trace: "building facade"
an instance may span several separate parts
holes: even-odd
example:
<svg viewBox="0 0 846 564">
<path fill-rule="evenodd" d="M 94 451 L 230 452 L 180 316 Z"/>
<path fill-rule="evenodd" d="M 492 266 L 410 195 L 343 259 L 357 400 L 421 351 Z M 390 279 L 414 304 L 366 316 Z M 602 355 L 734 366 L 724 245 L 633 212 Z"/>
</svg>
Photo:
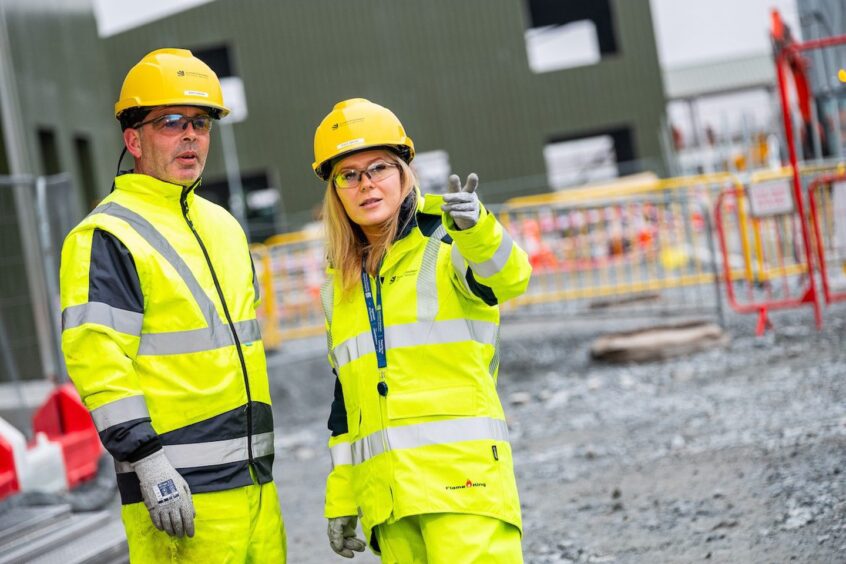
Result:
<svg viewBox="0 0 846 564">
<path fill-rule="evenodd" d="M 224 77 L 239 77 L 244 87 L 247 118 L 230 126 L 246 199 L 251 239 L 258 241 L 275 232 L 295 230 L 313 219 L 324 188 L 311 171 L 313 129 L 338 100 L 360 96 L 391 108 L 405 125 L 420 155 L 420 173 L 434 190 L 449 174 L 479 173 L 482 200 L 489 203 L 593 180 L 597 171 L 613 176 L 644 170 L 665 174 L 660 138 L 665 98 L 648 0 L 436 0 L 417 2 L 311 0 L 307 2 L 268 0 L 216 0 L 105 38 L 98 37 L 89 0 L 2 0 L 21 109 L 21 135 L 29 157 L 28 170 L 0 170 L 35 174 L 70 173 L 83 212 L 109 191 L 122 144 L 112 109 L 125 72 L 147 52 L 160 47 L 190 48 Z M 538 45 L 586 25 L 589 57 L 555 67 L 532 61 Z M 220 130 L 214 132 L 203 188 L 210 197 L 225 205 L 229 199 L 226 161 Z M 16 325 L 25 315 L 19 303 L 27 278 L 22 268 L 4 273 L 0 301 Z M 593 143 L 581 165 L 557 156 Z M 15 345 L 20 352 L 37 343 L 31 326 Z M 11 218 L 3 228 L 8 234 L 20 228 Z M 569 53 L 568 43 L 552 52 Z M 4 211 L 12 200 L 2 193 Z"/>
</svg>

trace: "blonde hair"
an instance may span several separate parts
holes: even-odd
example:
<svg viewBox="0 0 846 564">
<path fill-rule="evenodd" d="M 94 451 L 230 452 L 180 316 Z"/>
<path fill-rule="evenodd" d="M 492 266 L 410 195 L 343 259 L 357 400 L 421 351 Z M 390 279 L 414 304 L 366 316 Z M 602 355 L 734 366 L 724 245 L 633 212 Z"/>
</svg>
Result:
<svg viewBox="0 0 846 564">
<path fill-rule="evenodd" d="M 343 292 L 347 293 L 355 287 L 360 275 L 363 258 L 366 254 L 365 267 L 368 273 L 375 276 L 381 262 L 397 235 L 407 225 L 400 226 L 400 209 L 408 196 L 413 192 L 416 184 L 416 177 L 408 164 L 391 151 L 386 150 L 386 160 L 398 166 L 401 179 L 401 188 L 400 206 L 380 227 L 379 232 L 372 242 L 368 242 L 359 226 L 350 220 L 337 193 L 332 174 L 328 180 L 323 202 L 323 217 L 327 242 L 327 257 L 330 264 L 341 276 Z M 410 222 L 413 212 L 404 221 Z"/>
</svg>

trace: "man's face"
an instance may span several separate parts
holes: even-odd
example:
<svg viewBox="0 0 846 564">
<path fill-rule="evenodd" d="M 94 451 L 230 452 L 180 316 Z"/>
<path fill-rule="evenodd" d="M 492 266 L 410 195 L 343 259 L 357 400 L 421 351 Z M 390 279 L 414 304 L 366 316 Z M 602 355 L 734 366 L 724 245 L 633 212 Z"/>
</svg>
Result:
<svg viewBox="0 0 846 564">
<path fill-rule="evenodd" d="M 163 122 L 154 120 L 166 115 L 179 114 L 187 117 L 204 116 L 209 114 L 202 108 L 187 106 L 168 106 L 153 109 L 144 119 L 145 125 L 137 128 L 130 128 L 124 131 L 124 140 L 128 150 L 135 158 L 135 172 L 148 175 L 163 181 L 184 186 L 192 185 L 202 174 L 208 153 L 210 138 L 210 130 L 196 129 L 192 123 L 186 123 L 184 128 L 163 127 Z"/>
</svg>

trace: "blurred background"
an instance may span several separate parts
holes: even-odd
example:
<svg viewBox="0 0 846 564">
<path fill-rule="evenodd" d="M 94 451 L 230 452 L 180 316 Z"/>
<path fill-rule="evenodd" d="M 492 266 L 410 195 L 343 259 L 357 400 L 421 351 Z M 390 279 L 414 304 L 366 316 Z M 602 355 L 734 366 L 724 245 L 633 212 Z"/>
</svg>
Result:
<svg viewBox="0 0 846 564">
<path fill-rule="evenodd" d="M 779 166 L 786 160 L 769 32 L 771 8 L 778 8 L 796 37 L 832 35 L 846 31 L 842 3 L 813 0 L 677 1 L 669 0 L 482 0 L 407 2 L 314 0 L 309 2 L 153 0 L 142 3 L 105 0 L 1 0 L 0 5 L 2 135 L 0 139 L 0 175 L 59 175 L 68 185 L 51 191 L 46 203 L 54 255 L 66 231 L 109 192 L 123 142 L 112 109 L 125 73 L 148 51 L 165 46 L 188 48 L 210 65 L 224 81 L 226 102 L 236 110 L 216 131 L 203 180 L 203 194 L 241 216 L 251 241 L 260 244 L 275 234 L 296 232 L 315 220 L 323 188 L 311 171 L 313 130 L 336 101 L 363 96 L 394 110 L 418 147 L 415 165 L 424 191 L 439 191 L 450 173 L 479 173 L 486 204 L 498 204 L 515 197 L 568 189 L 644 172 L 663 178 L 697 173 Z M 46 293 L 36 217 L 20 187 L 0 188 L 0 235 L 5 243 L 0 251 L 0 310 L 15 329 L 12 341 L 22 375 L 39 378 L 50 369 Z M 845 92 L 837 82 L 816 74 L 819 114 L 838 112 Z M 829 126 L 819 154 L 835 154 L 834 135 Z M 812 70 L 832 72 L 835 59 Z"/>
<path fill-rule="evenodd" d="M 63 236 L 109 192 L 123 143 L 113 109 L 125 73 L 147 52 L 162 47 L 188 48 L 220 76 L 231 115 L 215 126 L 201 194 L 229 209 L 246 228 L 263 291 L 260 315 L 272 373 L 283 403 L 298 394 L 283 387 L 284 367 L 313 362 L 326 354 L 319 297 L 324 265 L 318 209 L 325 187 L 311 171 L 313 130 L 338 100 L 363 96 L 394 111 L 416 143 L 414 166 L 424 193 L 443 192 L 449 174 L 479 173 L 481 198 L 529 254 L 535 271 L 528 294 L 502 308 L 506 321 L 602 320 L 615 327 L 633 319 L 674 320 L 692 316 L 728 327 L 750 313 L 758 336 L 768 331 L 772 309 L 813 307 L 816 327 L 822 327 L 822 309 L 846 298 L 846 178 L 842 161 L 846 139 L 846 85 L 837 78 L 846 61 L 846 1 L 832 0 L 431 0 L 424 2 L 373 0 L 145 0 L 0 0 L 0 357 L 0 415 L 31 438 L 31 414 L 55 384 L 67 381 L 59 346 L 58 263 Z M 322 406 L 325 388 L 301 392 Z"/>
</svg>

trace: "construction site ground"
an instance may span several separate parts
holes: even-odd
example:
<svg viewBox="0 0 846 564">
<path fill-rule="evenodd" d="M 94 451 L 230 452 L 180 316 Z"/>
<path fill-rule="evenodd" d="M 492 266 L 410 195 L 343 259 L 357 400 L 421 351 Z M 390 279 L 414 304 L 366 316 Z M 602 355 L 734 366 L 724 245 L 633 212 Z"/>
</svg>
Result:
<svg viewBox="0 0 846 564">
<path fill-rule="evenodd" d="M 583 562 L 653 563 L 696 562 L 846 562 L 846 303 L 826 309 L 824 331 L 816 332 L 810 308 L 773 314 L 774 329 L 761 338 L 754 337 L 755 318 L 729 314 L 726 329 L 730 339 L 726 346 L 666 361 L 624 365 L 599 364 L 588 359 L 589 346 L 598 334 L 666 322 L 660 319 L 594 320 L 524 316 L 504 321 L 499 388 L 508 419 L 523 512 L 525 562 L 532 563 Z M 277 463 L 275 471 L 287 528 L 289 561 L 296 564 L 343 562 L 328 547 L 323 509 L 324 480 L 330 465 L 325 447 L 327 418 L 334 380 L 325 362 L 325 344 L 317 340 L 289 345 L 284 353 L 271 357 L 271 376 L 277 419 Z M 356 556 L 355 562 L 378 562 L 370 553 Z"/>
<path fill-rule="evenodd" d="M 578 562 L 657 563 L 719 562 L 732 563 L 846 563 L 846 303 L 827 308 L 824 329 L 816 332 L 810 308 L 773 314 L 774 329 L 761 338 L 754 337 L 755 317 L 729 314 L 725 328 L 729 339 L 726 346 L 664 361 L 622 365 L 602 364 L 589 359 L 589 349 L 597 335 L 667 323 L 667 319 L 633 318 L 625 314 L 600 320 L 547 315 L 510 316 L 503 321 L 499 388 L 508 419 L 523 513 L 525 562 L 535 564 Z M 325 359 L 325 340 L 317 338 L 289 343 L 269 358 L 276 427 L 276 478 L 287 530 L 289 562 L 296 564 L 347 562 L 329 549 L 323 515 L 324 481 L 331 465 L 325 446 L 327 420 L 334 381 Z M 49 387 L 38 382 L 26 387 L 27 403 L 34 405 Z M 25 412 L 6 409 L 2 415 L 12 422 L 26 422 Z M 357 554 L 354 562 L 379 562 L 371 553 Z M 116 518 L 120 511 L 116 497 L 108 507 Z"/>
</svg>

